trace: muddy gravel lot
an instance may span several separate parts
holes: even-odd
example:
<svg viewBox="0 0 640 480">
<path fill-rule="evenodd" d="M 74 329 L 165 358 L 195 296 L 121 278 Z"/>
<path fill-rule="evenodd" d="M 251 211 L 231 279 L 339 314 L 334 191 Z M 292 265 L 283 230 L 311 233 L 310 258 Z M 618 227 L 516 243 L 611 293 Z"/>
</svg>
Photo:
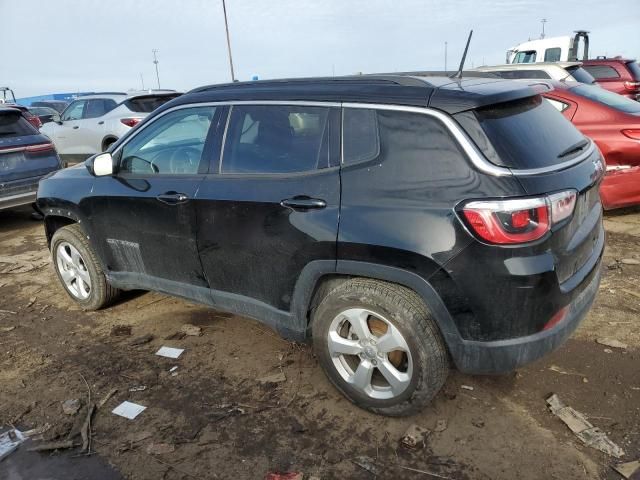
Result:
<svg viewBox="0 0 640 480">
<path fill-rule="evenodd" d="M 475 377 L 452 372 L 444 388 L 429 408 L 411 418 L 387 418 L 367 413 L 348 402 L 329 384 L 307 345 L 290 344 L 259 323 L 155 293 L 128 292 L 118 304 L 101 312 L 85 313 L 74 306 L 59 285 L 50 263 L 41 223 L 30 219 L 29 209 L 0 213 L 0 428 L 37 429 L 41 432 L 0 463 L 0 478 L 13 480 L 76 479 L 263 479 L 268 472 L 304 472 L 304 478 L 339 479 L 407 478 L 490 479 L 546 479 L 623 478 L 611 468 L 612 464 L 640 459 L 640 208 L 606 215 L 608 236 L 603 280 L 595 307 L 572 338 L 557 351 L 542 360 L 507 376 Z M 585 445 L 546 407 L 545 399 L 553 393 L 582 414 L 626 452 L 620 461 Z M 91 454 L 80 454 L 78 448 L 42 453 L 28 452 L 29 445 L 72 438 L 82 429 L 88 405 L 105 399 L 116 388 L 116 392 L 94 413 L 91 429 Z M 404 432 L 412 423 L 429 430 L 423 448 L 409 450 L 399 444 Z M 111 411 L 125 399 L 148 407 L 133 421 L 115 415 Z M 186 349 L 176 360 L 154 355 L 161 345 Z M 80 411 L 66 415 L 61 403 L 79 398 Z M 605 338 L 621 341 L 623 349 L 597 343 Z M 132 345 L 137 338 L 152 335 L 150 342 Z M 190 335 L 181 334 L 184 324 L 193 327 Z"/>
</svg>

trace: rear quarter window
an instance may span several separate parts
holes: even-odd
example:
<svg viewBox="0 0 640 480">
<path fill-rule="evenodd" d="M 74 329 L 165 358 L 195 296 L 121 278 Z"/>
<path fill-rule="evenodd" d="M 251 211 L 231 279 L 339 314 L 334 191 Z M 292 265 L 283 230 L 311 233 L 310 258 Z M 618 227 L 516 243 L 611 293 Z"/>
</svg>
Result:
<svg viewBox="0 0 640 480">
<path fill-rule="evenodd" d="M 7 137 L 31 135 L 35 135 L 39 132 L 24 118 L 20 112 L 2 113 L 0 111 L 0 137 L 6 138 Z"/>
<path fill-rule="evenodd" d="M 549 74 L 542 70 L 528 69 L 517 69 L 519 70 L 514 70 L 494 71 L 490 72 L 502 78 L 507 79 L 549 79 L 551 78 Z"/>
<path fill-rule="evenodd" d="M 179 94 L 174 95 L 152 96 L 139 97 L 130 99 L 124 102 L 128 109 L 137 113 L 149 113 L 158 108 L 165 103 L 179 96 Z"/>
<path fill-rule="evenodd" d="M 587 65 L 582 67 L 589 72 L 595 79 L 610 79 L 619 78 L 620 76 L 616 70 L 613 67 L 605 65 Z"/>
<path fill-rule="evenodd" d="M 633 114 L 640 114 L 640 102 L 635 101 L 604 89 L 598 86 L 584 85 L 580 85 L 571 89 L 572 92 L 586 98 L 622 112 Z"/>
<path fill-rule="evenodd" d="M 552 105 L 537 95 L 519 100 L 501 103 L 456 115 L 457 120 L 491 162 L 497 165 L 515 169 L 527 169 L 549 167 L 570 160 L 570 156 L 559 156 L 564 152 L 583 141 L 585 137 Z"/>
<path fill-rule="evenodd" d="M 635 81 L 640 81 L 640 67 L 636 61 L 631 61 L 626 64 L 627 69 L 628 69 Z"/>
<path fill-rule="evenodd" d="M 593 84 L 595 81 L 595 77 L 582 67 L 578 66 L 574 66 L 566 68 L 567 72 L 573 76 L 575 80 L 581 83 L 589 84 Z"/>
</svg>

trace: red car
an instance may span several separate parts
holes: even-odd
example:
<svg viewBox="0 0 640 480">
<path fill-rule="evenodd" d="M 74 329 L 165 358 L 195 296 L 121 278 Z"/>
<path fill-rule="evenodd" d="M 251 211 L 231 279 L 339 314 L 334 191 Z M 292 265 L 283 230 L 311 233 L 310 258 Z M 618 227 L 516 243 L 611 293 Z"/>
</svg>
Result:
<svg viewBox="0 0 640 480">
<path fill-rule="evenodd" d="M 625 59 L 619 57 L 614 58 L 602 58 L 587 60 L 583 61 L 583 68 L 586 70 L 595 78 L 599 85 L 608 90 L 625 96 L 634 100 L 640 100 L 640 67 L 635 60 Z"/>
<path fill-rule="evenodd" d="M 557 108 L 585 135 L 593 139 L 603 154 L 607 167 L 606 175 L 601 186 L 601 199 L 605 210 L 640 204 L 640 103 L 597 86 L 570 82 L 549 82 L 555 90 L 541 93 Z"/>
</svg>

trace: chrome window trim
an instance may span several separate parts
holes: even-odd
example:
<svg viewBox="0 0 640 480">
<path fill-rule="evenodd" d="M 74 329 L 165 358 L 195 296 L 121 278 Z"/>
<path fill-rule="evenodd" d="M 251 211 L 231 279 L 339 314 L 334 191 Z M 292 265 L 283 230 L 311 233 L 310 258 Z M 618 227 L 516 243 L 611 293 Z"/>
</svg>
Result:
<svg viewBox="0 0 640 480">
<path fill-rule="evenodd" d="M 537 175 L 562 170 L 582 162 L 594 152 L 596 146 L 591 140 L 588 148 L 578 156 L 568 161 L 546 167 L 527 169 L 514 169 L 495 165 L 488 161 L 458 124 L 446 113 L 431 108 L 389 104 L 353 102 L 343 102 L 291 100 L 229 100 L 216 102 L 196 102 L 174 106 L 155 116 L 152 120 L 133 132 L 125 140 L 113 153 L 114 157 L 133 138 L 158 119 L 167 114 L 177 110 L 189 108 L 212 106 L 257 105 L 299 105 L 323 107 L 358 108 L 406 112 L 427 115 L 440 120 L 450 132 L 464 151 L 475 168 L 484 173 L 494 176 L 526 176 Z M 227 118 L 222 145 L 222 154 L 224 150 L 227 129 L 231 111 L 231 108 L 227 114 Z M 343 160 L 343 136 L 341 131 L 341 165 Z M 222 163 L 222 156 L 219 163 L 219 174 Z M 340 129 L 343 130 L 343 121 Z"/>
</svg>

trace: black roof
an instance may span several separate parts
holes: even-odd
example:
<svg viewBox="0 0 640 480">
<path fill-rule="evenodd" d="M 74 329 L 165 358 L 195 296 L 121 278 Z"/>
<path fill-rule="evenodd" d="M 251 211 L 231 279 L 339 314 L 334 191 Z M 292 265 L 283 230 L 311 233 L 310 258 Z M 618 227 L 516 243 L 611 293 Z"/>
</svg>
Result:
<svg viewBox="0 0 640 480">
<path fill-rule="evenodd" d="M 283 100 L 353 102 L 406 105 L 411 106 L 432 107 L 452 114 L 462 111 L 530 96 L 535 95 L 535 91 L 521 83 L 495 78 L 470 78 L 454 79 L 441 75 L 433 75 L 429 72 L 411 72 L 407 74 L 386 74 L 331 77 L 264 80 L 213 85 L 197 88 L 168 103 L 166 107 L 195 102 L 207 102 L 241 100 Z"/>
</svg>

